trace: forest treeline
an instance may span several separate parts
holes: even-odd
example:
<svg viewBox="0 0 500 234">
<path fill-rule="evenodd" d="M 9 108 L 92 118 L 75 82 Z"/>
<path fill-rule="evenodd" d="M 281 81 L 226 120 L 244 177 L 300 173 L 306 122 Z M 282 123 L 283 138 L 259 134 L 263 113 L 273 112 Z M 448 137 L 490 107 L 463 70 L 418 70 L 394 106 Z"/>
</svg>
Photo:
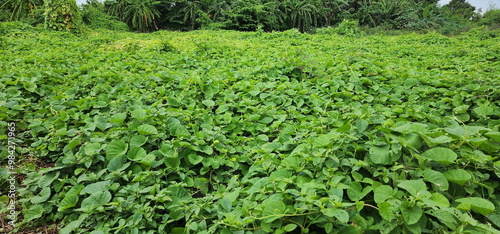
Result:
<svg viewBox="0 0 500 234">
<path fill-rule="evenodd" d="M 443 6 L 438 5 L 438 0 L 284 0 L 178 0 L 171 1 L 159 0 L 107 0 L 103 2 L 95 0 L 87 0 L 86 4 L 77 7 L 75 0 L 0 0 L 0 21 L 20 21 L 33 25 L 43 25 L 48 28 L 77 31 L 84 27 L 147 32 L 163 29 L 178 30 L 213 29 L 224 29 L 244 31 L 281 31 L 295 28 L 302 32 L 313 32 L 319 28 L 338 26 L 342 22 L 369 28 L 374 28 L 378 30 L 418 30 L 435 29 L 444 34 L 454 34 L 482 24 L 498 29 L 500 22 L 500 9 L 491 8 L 484 12 L 479 12 L 465 0 L 454 0 Z"/>
</svg>

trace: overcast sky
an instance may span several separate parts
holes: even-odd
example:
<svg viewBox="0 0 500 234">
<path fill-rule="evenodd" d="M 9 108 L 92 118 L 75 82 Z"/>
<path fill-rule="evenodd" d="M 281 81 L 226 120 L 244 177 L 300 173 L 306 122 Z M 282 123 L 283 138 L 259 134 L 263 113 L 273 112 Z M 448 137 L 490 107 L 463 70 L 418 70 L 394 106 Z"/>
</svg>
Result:
<svg viewBox="0 0 500 234">
<path fill-rule="evenodd" d="M 500 0 L 465 0 L 475 7 L 477 11 L 480 7 L 481 8 L 483 13 L 488 9 L 490 5 L 494 4 L 495 6 L 495 8 L 500 8 Z M 442 5 L 444 5 L 450 2 L 452 0 L 439 0 L 439 4 Z"/>
<path fill-rule="evenodd" d="M 495 8 L 500 8 L 500 0 L 467 0 L 470 4 L 476 7 L 476 9 L 477 9 L 481 8 L 483 13 L 488 9 L 491 4 L 495 4 Z M 451 1 L 449 0 L 440 0 L 439 3 L 440 5 L 444 5 Z M 82 4 L 86 3 L 86 0 L 76 0 L 79 5 Z"/>
</svg>

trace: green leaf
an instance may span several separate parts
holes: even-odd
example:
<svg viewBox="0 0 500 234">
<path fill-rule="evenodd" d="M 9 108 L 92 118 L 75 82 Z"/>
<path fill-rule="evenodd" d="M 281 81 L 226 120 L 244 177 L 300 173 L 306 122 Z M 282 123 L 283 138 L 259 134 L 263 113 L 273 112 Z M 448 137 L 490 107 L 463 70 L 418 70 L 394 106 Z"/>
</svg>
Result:
<svg viewBox="0 0 500 234">
<path fill-rule="evenodd" d="M 85 154 L 91 156 L 96 154 L 100 151 L 101 147 L 101 144 L 97 143 L 91 143 L 84 146 L 84 150 Z"/>
<path fill-rule="evenodd" d="M 102 206 L 106 204 L 111 200 L 112 196 L 110 192 L 106 191 L 101 191 L 92 194 L 88 197 L 83 200 L 81 204 L 81 208 L 79 210 L 83 211 L 86 213 L 91 213 L 96 208 Z"/>
<path fill-rule="evenodd" d="M 456 114 L 460 114 L 467 113 L 468 108 L 469 110 L 470 105 L 460 105 L 462 106 L 458 106 L 453 109 L 453 112 Z"/>
<path fill-rule="evenodd" d="M 58 205 L 58 211 L 60 212 L 73 207 L 76 205 L 79 199 L 78 196 L 80 193 L 80 192 L 84 187 L 83 185 L 79 184 L 74 186 L 65 194 L 65 195 L 63 199 Z"/>
<path fill-rule="evenodd" d="M 408 78 L 407 80 L 406 78 L 403 84 L 403 86 L 407 89 L 419 83 L 419 80 L 418 80 L 414 78 Z"/>
<path fill-rule="evenodd" d="M 232 208 L 232 202 L 227 198 L 223 197 L 220 201 L 222 207 L 226 212 L 230 212 Z"/>
<path fill-rule="evenodd" d="M 333 140 L 331 135 L 327 134 L 325 135 L 321 135 L 316 138 L 313 142 L 313 146 L 317 148 L 325 147 L 329 145 L 332 141 Z"/>
<path fill-rule="evenodd" d="M 212 107 L 215 106 L 215 102 L 212 100 L 203 100 L 202 103 L 203 104 L 208 107 Z"/>
<path fill-rule="evenodd" d="M 446 165 L 454 163 L 457 158 L 457 154 L 451 150 L 447 148 L 437 147 L 438 148 L 433 148 L 428 150 L 422 154 L 422 157 L 427 159 L 430 160 L 442 163 Z"/>
<path fill-rule="evenodd" d="M 494 113 L 494 109 L 486 105 L 482 105 L 482 106 L 477 107 L 472 110 L 478 115 L 481 116 L 485 116 L 492 115 Z"/>
<path fill-rule="evenodd" d="M 200 163 L 203 159 L 203 157 L 195 153 L 192 153 L 188 155 L 188 159 L 191 164 L 196 165 Z"/>
<path fill-rule="evenodd" d="M 35 204 L 44 202 L 48 200 L 51 194 L 51 190 L 50 187 L 44 187 L 39 194 L 31 199 L 31 203 Z"/>
<path fill-rule="evenodd" d="M 60 172 L 58 171 L 56 172 L 50 172 L 41 177 L 37 184 L 38 184 L 38 187 L 42 188 L 49 187 L 55 179 L 59 176 Z"/>
<path fill-rule="evenodd" d="M 120 155 L 124 155 L 127 152 L 128 146 L 124 141 L 118 140 L 119 141 L 114 141 L 108 144 L 107 148 L 106 149 L 106 157 L 109 161 L 110 160 L 115 157 Z"/>
<path fill-rule="evenodd" d="M 138 133 L 142 135 L 154 135 L 158 134 L 158 130 L 153 126 L 148 124 L 143 124 L 137 128 Z"/>
<path fill-rule="evenodd" d="M 35 92 L 38 87 L 36 83 L 30 82 L 23 82 L 23 86 L 27 91 L 31 92 Z"/>
<path fill-rule="evenodd" d="M 455 214 L 448 210 L 440 209 L 434 209 L 436 210 L 431 210 L 430 213 L 433 216 L 439 219 L 439 221 L 446 225 L 449 228 L 455 231 L 460 223 L 458 219 Z"/>
<path fill-rule="evenodd" d="M 497 161 L 493 163 L 493 167 L 496 175 L 499 177 L 500 177 L 500 161 Z"/>
<path fill-rule="evenodd" d="M 422 209 L 418 206 L 416 205 L 412 206 L 408 203 L 410 202 L 403 202 L 400 207 L 401 213 L 406 224 L 411 225 L 417 223 L 420 219 L 423 213 Z"/>
<path fill-rule="evenodd" d="M 86 186 L 85 187 L 80 193 L 81 194 L 90 194 L 103 191 L 107 191 L 110 184 L 110 181 L 101 181 L 99 182 L 93 183 Z"/>
<path fill-rule="evenodd" d="M 394 128 L 394 132 L 395 131 L 403 133 L 423 133 L 427 132 L 428 125 L 420 123 L 415 123 L 409 122 Z"/>
<path fill-rule="evenodd" d="M 139 147 L 145 144 L 148 139 L 146 136 L 141 135 L 137 135 L 137 136 L 132 137 L 129 143 L 129 144 L 131 148 L 135 147 Z"/>
<path fill-rule="evenodd" d="M 447 198 L 443 195 L 439 193 L 433 193 L 430 198 L 426 198 L 422 199 L 425 204 L 430 207 L 433 207 L 446 208 L 450 206 L 450 203 Z"/>
<path fill-rule="evenodd" d="M 347 123 L 342 126 L 336 129 L 337 132 L 347 132 L 351 130 L 352 126 L 350 123 Z"/>
<path fill-rule="evenodd" d="M 500 213 L 496 212 L 497 213 L 492 213 L 487 215 L 486 217 L 497 227 L 500 227 Z"/>
<path fill-rule="evenodd" d="M 434 137 L 430 137 L 424 134 L 420 134 L 420 135 L 424 140 L 429 147 L 433 147 L 437 145 L 451 142 L 454 139 L 448 136 L 443 135 L 433 138 Z"/>
<path fill-rule="evenodd" d="M 455 136 L 461 137 L 465 137 L 466 136 L 468 132 L 466 128 L 461 126 L 457 126 L 453 128 L 446 128 L 444 129 L 446 132 Z"/>
<path fill-rule="evenodd" d="M 352 201 L 358 201 L 362 199 L 369 193 L 372 191 L 372 187 L 371 186 L 367 186 L 364 188 L 362 188 L 362 184 L 359 182 L 355 181 L 350 184 L 348 190 L 347 188 L 347 193 L 349 197 Z"/>
<path fill-rule="evenodd" d="M 138 120 L 142 120 L 146 118 L 147 118 L 147 114 L 145 110 L 141 109 L 137 109 L 133 111 L 132 110 L 131 116 L 136 119 Z"/>
<path fill-rule="evenodd" d="M 370 156 L 369 156 L 371 161 L 375 164 L 379 164 L 386 165 L 392 164 L 394 161 L 390 151 L 390 145 L 379 146 L 375 146 L 375 145 L 370 147 L 369 152 Z"/>
<path fill-rule="evenodd" d="M 73 231 L 77 229 L 83 222 L 84 221 L 87 219 L 88 215 L 89 214 L 81 214 L 78 219 L 78 220 L 73 221 L 67 224 L 64 228 L 60 229 L 60 234 L 69 234 Z M 90 233 L 92 234 L 96 231 L 92 232 Z"/>
<path fill-rule="evenodd" d="M 207 145 L 203 145 L 202 147 L 201 145 L 201 151 L 209 155 L 212 155 L 213 153 L 213 149 L 212 147 Z"/>
<path fill-rule="evenodd" d="M 339 221 L 339 222 L 343 223 L 347 223 L 349 220 L 349 213 L 346 211 L 342 209 L 336 209 L 334 212 L 334 217 L 338 219 Z"/>
<path fill-rule="evenodd" d="M 147 154 L 145 150 L 141 147 L 134 147 L 130 149 L 127 155 L 127 158 L 133 161 L 137 161 L 142 160 L 146 157 Z"/>
<path fill-rule="evenodd" d="M 115 157 L 110 160 L 107 166 L 107 169 L 111 172 L 119 172 L 125 169 L 124 165 L 125 161 L 125 157 L 124 155 L 120 155 Z"/>
<path fill-rule="evenodd" d="M 221 105 L 217 108 L 215 112 L 216 112 L 217 115 L 224 113 L 225 113 L 229 110 L 230 106 L 225 104 L 224 104 L 222 105 Z"/>
<path fill-rule="evenodd" d="M 460 185 L 464 185 L 466 183 L 472 178 L 471 174 L 467 171 L 463 169 L 452 169 L 443 173 L 443 174 L 447 179 L 449 181 L 456 183 Z"/>
<path fill-rule="evenodd" d="M 377 204 L 384 202 L 389 199 L 393 197 L 393 190 L 391 186 L 387 185 L 383 185 L 378 187 L 374 190 L 374 199 Z"/>
<path fill-rule="evenodd" d="M 114 115 L 110 117 L 109 122 L 114 123 L 124 123 L 122 122 L 126 119 L 127 115 L 126 113 L 118 113 L 114 114 Z"/>
<path fill-rule="evenodd" d="M 382 218 L 388 221 L 392 221 L 395 217 L 395 213 L 394 208 L 392 204 L 388 202 L 383 202 L 378 205 L 379 210 L 379 213 Z"/>
<path fill-rule="evenodd" d="M 364 132 L 367 128 L 369 124 L 365 119 L 357 119 L 355 123 L 356 130 L 359 134 L 360 133 Z"/>
<path fill-rule="evenodd" d="M 494 142 L 499 143 L 500 143 L 500 132 L 487 132 L 489 133 L 485 133 L 484 135 L 492 139 Z"/>
<path fill-rule="evenodd" d="M 405 141 L 408 147 L 413 147 L 413 149 L 417 150 L 421 148 L 424 144 L 424 142 L 422 138 L 419 134 L 413 133 L 406 133 L 404 136 L 404 143 Z"/>
<path fill-rule="evenodd" d="M 417 197 L 419 197 L 423 192 L 427 192 L 427 187 L 425 183 L 421 180 L 407 180 L 405 181 L 401 181 L 397 186 L 404 189 L 409 192 L 412 196 Z"/>
<path fill-rule="evenodd" d="M 273 198 L 268 198 L 262 202 L 263 213 L 262 214 L 265 218 L 264 217 L 263 222 L 269 223 L 284 216 L 286 210 L 286 206 L 282 201 L 271 199 Z"/>
<path fill-rule="evenodd" d="M 156 156 L 152 154 L 147 154 L 144 158 L 139 161 L 139 163 L 150 166 L 156 159 Z"/>
<path fill-rule="evenodd" d="M 435 202 L 438 207 L 445 208 L 450 206 L 450 202 L 449 201 L 443 194 L 437 193 L 433 193 L 431 197 L 431 200 Z"/>
<path fill-rule="evenodd" d="M 444 191 L 448 190 L 449 186 L 448 180 L 446 178 L 441 172 L 435 171 L 428 168 L 426 168 L 423 173 L 424 179 L 426 181 L 430 182 L 436 186 L 439 190 Z"/>
<path fill-rule="evenodd" d="M 295 224 L 286 224 L 288 225 L 284 226 L 282 230 L 286 232 L 291 232 L 295 230 L 298 226 Z"/>
<path fill-rule="evenodd" d="M 455 201 L 463 204 L 467 204 L 470 205 L 471 209 L 483 215 L 487 215 L 494 212 L 495 208 L 494 204 L 488 200 L 482 198 L 476 197 L 466 197 L 468 198 L 464 198 L 456 199 Z"/>
<path fill-rule="evenodd" d="M 35 204 L 37 205 L 30 206 L 24 213 L 24 222 L 28 222 L 35 219 L 42 217 L 44 210 L 43 206 L 41 205 Z"/>
<path fill-rule="evenodd" d="M 165 157 L 164 160 L 165 165 L 169 167 L 170 168 L 175 169 L 179 167 L 180 165 L 180 159 L 177 157 Z"/>
<path fill-rule="evenodd" d="M 299 167 L 301 162 L 299 157 L 297 156 L 289 156 L 282 161 L 282 165 L 286 168 L 297 168 Z"/>
<path fill-rule="evenodd" d="M 259 135 L 255 138 L 258 140 L 263 142 L 267 142 L 269 141 L 269 137 L 266 135 L 260 134 L 262 135 Z"/>
<path fill-rule="evenodd" d="M 330 233 L 333 229 L 333 223 L 329 222 L 325 224 L 324 228 L 327 233 Z"/>
<path fill-rule="evenodd" d="M 178 119 L 174 118 L 169 118 L 166 123 L 170 133 L 173 135 L 180 137 L 189 137 L 190 135 L 189 131 L 182 125 Z"/>
</svg>

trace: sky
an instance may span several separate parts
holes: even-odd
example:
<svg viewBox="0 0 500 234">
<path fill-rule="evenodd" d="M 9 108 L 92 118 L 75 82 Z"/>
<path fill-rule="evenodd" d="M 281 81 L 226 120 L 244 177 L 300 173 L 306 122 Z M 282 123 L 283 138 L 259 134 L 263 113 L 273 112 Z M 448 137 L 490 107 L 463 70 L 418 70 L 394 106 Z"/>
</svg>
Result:
<svg viewBox="0 0 500 234">
<path fill-rule="evenodd" d="M 500 8 L 500 0 L 467 0 L 470 4 L 476 7 L 476 10 L 480 8 L 481 8 L 483 13 L 488 9 L 490 4 L 493 4 L 497 7 L 495 8 Z M 451 1 L 449 0 L 440 0 L 439 3 L 440 5 L 444 5 Z M 76 0 L 78 5 L 86 3 L 86 0 Z"/>
<path fill-rule="evenodd" d="M 481 8 L 483 13 L 489 8 L 490 4 L 494 4 L 495 6 L 495 8 L 500 8 L 500 0 L 466 0 L 466 2 L 467 2 L 474 6 L 476 9 L 477 11 L 480 7 Z M 440 0 L 439 3 L 441 6 L 446 4 L 450 2 L 452 0 Z"/>
</svg>

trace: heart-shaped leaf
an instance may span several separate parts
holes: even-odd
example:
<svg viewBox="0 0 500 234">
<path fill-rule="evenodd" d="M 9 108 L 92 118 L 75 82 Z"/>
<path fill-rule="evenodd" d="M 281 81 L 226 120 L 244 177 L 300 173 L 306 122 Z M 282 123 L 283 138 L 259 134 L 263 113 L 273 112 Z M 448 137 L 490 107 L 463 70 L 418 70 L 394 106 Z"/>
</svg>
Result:
<svg viewBox="0 0 500 234">
<path fill-rule="evenodd" d="M 427 159 L 430 160 L 442 163 L 446 165 L 454 163 L 457 158 L 457 154 L 450 149 L 441 147 L 436 147 L 438 148 L 433 148 L 428 150 L 422 154 L 422 157 Z"/>
<path fill-rule="evenodd" d="M 115 157 L 120 155 L 124 155 L 127 152 L 128 146 L 124 141 L 118 140 L 119 141 L 114 141 L 108 144 L 107 148 L 106 149 L 106 157 L 109 161 L 110 160 Z"/>
</svg>

